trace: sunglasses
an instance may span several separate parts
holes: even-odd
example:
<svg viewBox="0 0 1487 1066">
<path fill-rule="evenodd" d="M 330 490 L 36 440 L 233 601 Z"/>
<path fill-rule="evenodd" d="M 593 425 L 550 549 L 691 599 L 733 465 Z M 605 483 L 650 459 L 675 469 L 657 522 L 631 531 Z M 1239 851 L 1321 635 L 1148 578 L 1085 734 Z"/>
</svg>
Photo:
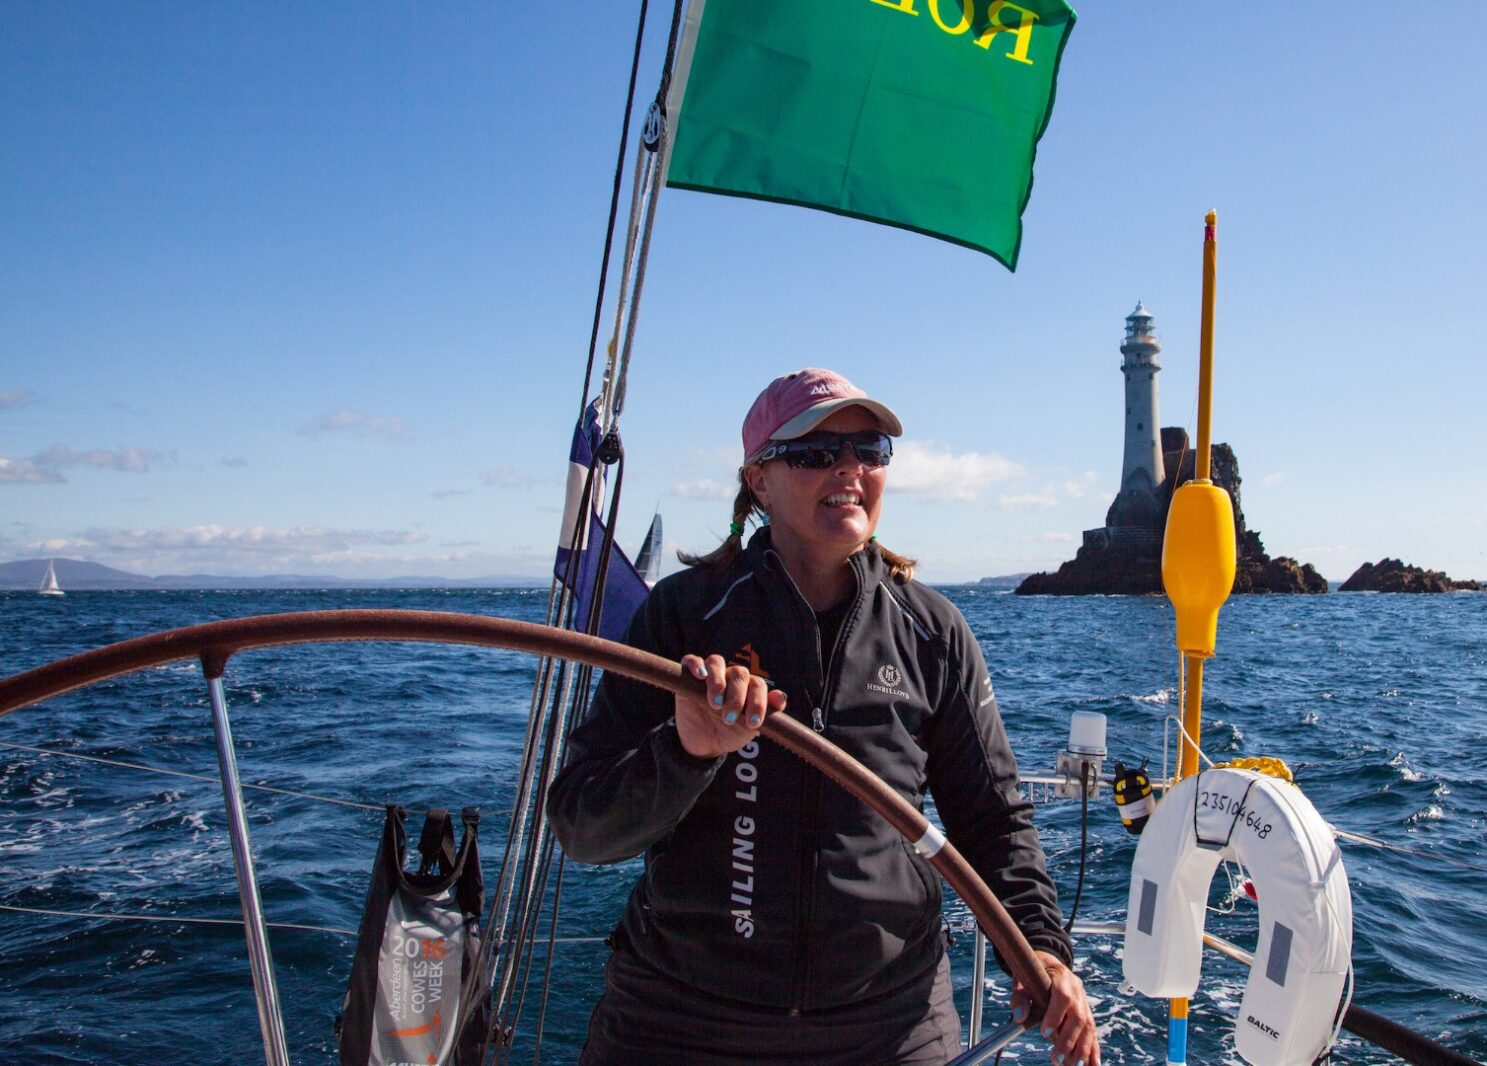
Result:
<svg viewBox="0 0 1487 1066">
<path fill-rule="evenodd" d="M 756 461 L 760 463 L 782 458 L 788 467 L 795 469 L 826 469 L 835 466 L 840 460 L 845 446 L 850 446 L 858 461 L 865 467 L 887 467 L 893 452 L 891 438 L 881 431 L 869 430 L 849 433 L 819 431 L 797 439 L 772 443 L 762 451 Z"/>
</svg>

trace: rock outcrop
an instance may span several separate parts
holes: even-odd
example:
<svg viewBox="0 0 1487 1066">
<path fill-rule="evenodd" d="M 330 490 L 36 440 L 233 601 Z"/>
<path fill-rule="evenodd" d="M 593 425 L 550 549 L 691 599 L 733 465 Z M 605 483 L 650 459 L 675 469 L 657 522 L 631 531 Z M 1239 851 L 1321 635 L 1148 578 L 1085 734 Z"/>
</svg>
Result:
<svg viewBox="0 0 1487 1066">
<path fill-rule="evenodd" d="M 1455 581 L 1441 571 L 1429 570 L 1405 564 L 1400 559 L 1384 558 L 1376 564 L 1364 562 L 1339 588 L 1339 592 L 1369 591 L 1380 592 L 1437 593 L 1466 590 L 1484 591 L 1483 585 L 1473 580 Z"/>
<path fill-rule="evenodd" d="M 1032 574 L 1015 590 L 1021 595 L 1160 594 L 1163 590 L 1160 571 L 1161 535 L 1146 541 L 1114 535 L 1121 517 L 1113 504 L 1104 530 L 1089 530 L 1075 558 L 1061 565 L 1057 572 Z M 1241 504 L 1241 480 L 1237 458 L 1229 445 L 1220 443 L 1211 447 L 1211 479 L 1229 492 L 1234 508 L 1237 560 L 1234 593 L 1327 593 L 1327 581 L 1311 566 L 1287 557 L 1270 558 L 1257 531 L 1247 530 Z M 1166 513 L 1176 487 L 1193 478 L 1195 458 L 1183 429 L 1167 427 L 1161 431 L 1166 477 L 1156 496 L 1160 509 L 1157 531 L 1165 526 Z"/>
</svg>

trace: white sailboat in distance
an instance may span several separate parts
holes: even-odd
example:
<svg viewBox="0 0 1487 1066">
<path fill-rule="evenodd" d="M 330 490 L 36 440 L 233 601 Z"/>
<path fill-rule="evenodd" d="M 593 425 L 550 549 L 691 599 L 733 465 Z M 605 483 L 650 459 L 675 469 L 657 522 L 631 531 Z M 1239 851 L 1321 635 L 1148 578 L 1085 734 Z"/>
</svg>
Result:
<svg viewBox="0 0 1487 1066">
<path fill-rule="evenodd" d="M 648 587 L 654 585 L 659 576 L 662 544 L 662 519 L 657 510 L 635 562 L 635 568 Z"/>
<path fill-rule="evenodd" d="M 40 595 L 61 597 L 66 594 L 58 584 L 53 561 L 49 559 L 46 573 L 38 591 Z"/>
</svg>

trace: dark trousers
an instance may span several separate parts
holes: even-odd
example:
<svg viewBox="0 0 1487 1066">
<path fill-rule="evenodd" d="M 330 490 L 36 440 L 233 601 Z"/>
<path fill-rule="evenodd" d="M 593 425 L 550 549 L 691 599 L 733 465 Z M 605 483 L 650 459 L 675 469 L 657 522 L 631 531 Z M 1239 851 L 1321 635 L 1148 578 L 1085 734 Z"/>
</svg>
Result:
<svg viewBox="0 0 1487 1066">
<path fill-rule="evenodd" d="M 946 1063 L 960 1052 L 960 1022 L 953 1003 L 948 957 L 942 956 L 938 967 L 900 990 L 865 1003 L 794 1015 L 759 1009 L 713 996 L 662 975 L 621 945 L 607 963 L 605 991 L 592 1016 L 580 1066 L 743 1066 L 760 1062 L 809 1064 L 813 1066 L 866 1066 Z"/>
</svg>

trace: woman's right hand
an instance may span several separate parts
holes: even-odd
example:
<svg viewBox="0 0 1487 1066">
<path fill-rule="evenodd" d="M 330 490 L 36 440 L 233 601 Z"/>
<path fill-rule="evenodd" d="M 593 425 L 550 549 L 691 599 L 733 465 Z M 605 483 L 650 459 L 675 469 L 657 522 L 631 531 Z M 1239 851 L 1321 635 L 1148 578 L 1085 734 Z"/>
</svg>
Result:
<svg viewBox="0 0 1487 1066">
<path fill-rule="evenodd" d="M 695 757 L 709 759 L 737 751 L 755 738 L 767 714 L 784 710 L 786 699 L 784 691 L 769 689 L 764 679 L 750 673 L 746 667 L 728 664 L 720 655 L 701 657 L 689 654 L 680 660 L 684 669 L 706 683 L 706 698 L 675 696 L 675 718 L 678 735 L 685 750 Z"/>
</svg>

